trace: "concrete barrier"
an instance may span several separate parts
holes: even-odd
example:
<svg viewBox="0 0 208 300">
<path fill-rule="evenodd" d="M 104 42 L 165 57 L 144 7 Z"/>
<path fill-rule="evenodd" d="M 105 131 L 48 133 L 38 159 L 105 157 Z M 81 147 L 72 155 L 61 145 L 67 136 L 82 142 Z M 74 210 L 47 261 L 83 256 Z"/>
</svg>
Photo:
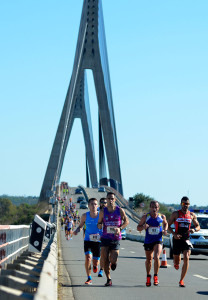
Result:
<svg viewBox="0 0 208 300">
<path fill-rule="evenodd" d="M 40 275 L 40 279 L 38 288 L 36 293 L 34 297 L 34 300 L 42 300 L 40 299 L 47 300 L 53 300 L 57 299 L 57 276 L 58 278 L 57 271 L 57 250 L 58 252 L 57 245 L 57 233 L 55 233 L 54 240 L 52 244 L 51 243 L 50 251 L 48 257 L 44 263 L 42 271 Z"/>
<path fill-rule="evenodd" d="M 56 232 L 49 242 L 44 244 L 44 248 L 42 253 L 33 253 L 26 251 L 18 258 L 12 263 L 7 265 L 7 269 L 1 270 L 0 283 L 0 300 L 10 299 L 13 300 L 18 299 L 53 300 L 57 300 L 57 243 Z"/>
<path fill-rule="evenodd" d="M 127 239 L 134 241 L 140 242 L 144 242 L 145 238 L 145 235 L 139 234 L 141 235 L 129 234 L 127 233 L 126 235 Z M 164 236 L 163 239 L 163 245 L 168 248 L 170 247 L 170 241 L 169 237 Z"/>
<path fill-rule="evenodd" d="M 32 299 L 37 300 L 57 300 L 57 261 L 58 257 L 57 240 L 57 234 L 56 232 L 51 235 L 50 241 L 48 238 L 44 240 L 42 250 L 40 253 L 36 253 L 26 250 L 15 259 L 11 259 L 11 263 L 6 263 L 0 274 L 0 300 Z M 10 235 L 5 233 L 6 230 L 17 229 L 12 226 L 5 226 L 3 229 L 1 225 L 0 227 L 4 232 L 0 237 L 0 249 L 4 249 L 8 250 L 8 241 L 4 239 Z M 4 255 L 3 260 L 8 262 L 8 256 L 17 257 L 5 251 L 3 254 Z M 27 248 L 28 250 L 29 237 L 28 235 L 27 244 Z M 23 247 L 19 243 L 21 251 Z M 18 240 L 25 240 L 19 237 Z M 18 249 L 14 251 L 18 253 Z M 27 225 L 28 229 L 31 227 Z"/>
</svg>

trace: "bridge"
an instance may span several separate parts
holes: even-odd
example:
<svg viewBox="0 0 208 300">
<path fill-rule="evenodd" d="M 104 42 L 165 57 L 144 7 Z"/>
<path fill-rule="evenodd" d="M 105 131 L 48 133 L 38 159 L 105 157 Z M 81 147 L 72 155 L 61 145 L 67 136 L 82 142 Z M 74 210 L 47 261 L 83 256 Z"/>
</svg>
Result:
<svg viewBox="0 0 208 300">
<path fill-rule="evenodd" d="M 178 289 L 179 273 L 173 269 L 172 260 L 168 259 L 167 269 L 161 269 L 159 274 L 160 286 L 156 287 L 146 288 L 145 283 L 146 274 L 144 265 L 145 259 L 143 246 L 144 236 L 135 230 L 140 217 L 129 207 L 129 203 L 123 196 L 123 189 L 114 112 L 109 69 L 102 6 L 102 0 L 84 0 L 72 74 L 62 112 L 55 137 L 39 198 L 39 202 L 52 203 L 53 211 L 51 218 L 56 227 L 56 232 L 51 233 L 50 238 L 44 240 L 42 249 L 37 253 L 28 250 L 31 240 L 30 226 L 24 227 L 24 234 L 22 233 L 23 227 L 0 226 L 0 263 L 2 268 L 0 278 L 0 299 L 78 299 L 92 299 L 92 297 L 99 299 L 148 299 L 155 296 L 161 299 L 180 297 L 187 298 L 202 299 L 207 293 L 207 274 L 204 266 L 207 261 L 207 257 L 201 256 L 196 260 L 192 258 L 190 268 L 187 275 L 187 289 Z M 90 288 L 83 284 L 86 279 L 84 267 L 83 238 L 81 233 L 71 241 L 67 241 L 60 227 L 59 212 L 60 207 L 54 199 L 54 197 L 62 196 L 59 183 L 68 143 L 75 118 L 79 118 L 82 124 L 86 153 L 86 187 L 80 186 L 86 200 L 93 196 L 99 200 L 106 193 L 99 193 L 97 187 L 102 186 L 108 191 L 112 191 L 116 194 L 117 204 L 125 209 L 130 221 L 127 231 L 127 240 L 122 241 L 117 271 L 112 274 L 113 286 L 109 288 L 104 287 L 105 278 L 98 278 L 96 273 L 93 277 L 93 284 Z M 88 95 L 86 69 L 91 69 L 93 73 L 98 104 L 99 148 L 99 170 L 96 169 L 96 165 L 90 109 L 90 100 Z M 71 197 L 73 202 L 77 203 L 77 196 L 75 192 L 75 187 L 71 187 L 69 195 L 65 195 L 68 202 Z M 168 250 L 169 242 L 168 238 L 165 243 Z M 80 214 L 85 211 L 79 209 Z"/>
<path fill-rule="evenodd" d="M 144 235 L 136 231 L 139 216 L 129 208 L 127 201 L 117 191 L 117 205 L 121 206 L 125 210 L 130 222 L 127 228 L 127 239 L 121 241 L 121 245 L 117 269 L 112 274 L 113 286 L 108 288 L 104 287 L 106 281 L 105 276 L 102 278 L 97 277 L 97 274 L 92 274 L 93 286 L 85 286 L 86 275 L 84 265 L 83 238 L 82 231 L 71 240 L 66 240 L 64 232 L 61 228 L 59 218 L 57 218 L 57 228 L 56 233 L 52 235 L 50 240 L 44 243 L 43 248 L 40 253 L 32 253 L 22 248 L 22 254 L 6 265 L 3 265 L 0 277 L 0 299 L 63 299 L 91 299 L 95 297 L 99 299 L 119 299 L 136 299 L 139 297 L 142 299 L 148 299 L 156 295 L 162 299 L 175 299 L 176 295 L 184 298 L 188 297 L 192 300 L 193 294 L 195 299 L 201 299 L 208 294 L 207 289 L 207 272 L 205 266 L 208 260 L 207 256 L 199 255 L 196 259 L 193 255 L 190 260 L 190 266 L 186 279 L 187 289 L 179 289 L 178 284 L 180 273 L 175 270 L 173 266 L 173 261 L 169 257 L 169 237 L 164 242 L 167 255 L 167 268 L 160 269 L 159 274 L 160 286 L 156 287 L 147 288 L 145 284 L 146 276 L 145 265 L 145 255 L 143 247 Z M 82 191 L 82 196 L 87 200 L 92 197 L 99 199 L 107 194 L 103 192 L 98 192 L 98 188 L 90 188 L 79 186 Z M 65 197 L 67 203 L 71 197 L 73 202 L 77 205 L 80 215 L 87 210 L 80 209 L 76 199 L 81 195 L 75 193 L 76 187 L 71 187 L 68 195 L 63 194 L 58 187 L 57 190 L 61 192 L 57 196 Z M 112 190 L 112 187 L 106 187 L 106 190 Z M 3 230 L 0 226 L 0 235 Z M 58 203 L 57 209 L 61 208 Z"/>
</svg>

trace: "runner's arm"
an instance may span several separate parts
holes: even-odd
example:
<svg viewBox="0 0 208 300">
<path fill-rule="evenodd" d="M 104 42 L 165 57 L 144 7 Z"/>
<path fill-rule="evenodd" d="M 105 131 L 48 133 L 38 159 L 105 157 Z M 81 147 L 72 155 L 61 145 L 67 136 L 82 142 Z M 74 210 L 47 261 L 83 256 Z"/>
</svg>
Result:
<svg viewBox="0 0 208 300">
<path fill-rule="evenodd" d="M 196 232 L 200 230 L 200 226 L 196 216 L 194 213 L 191 213 L 192 217 L 193 217 L 192 221 L 195 227 L 195 229 L 192 229 L 188 232 L 192 233 Z"/>
<path fill-rule="evenodd" d="M 169 220 L 168 223 L 168 231 L 173 234 L 174 234 L 174 232 L 172 228 L 171 227 L 172 223 L 173 224 L 177 217 L 177 213 L 175 210 L 171 215 Z"/>
<path fill-rule="evenodd" d="M 137 231 L 141 231 L 140 232 L 145 229 L 146 230 L 149 226 L 150 225 L 146 224 L 146 214 L 144 214 L 141 219 L 138 225 L 137 226 Z"/>
<path fill-rule="evenodd" d="M 168 223 L 165 215 L 162 215 L 163 223 L 163 229 L 162 233 L 165 235 L 167 235 L 168 225 Z"/>
<path fill-rule="evenodd" d="M 126 215 L 125 211 L 121 208 L 120 209 L 121 218 L 123 222 L 121 226 L 120 227 L 120 231 L 125 228 L 126 228 L 129 223 L 129 220 L 127 216 Z"/>
<path fill-rule="evenodd" d="M 80 231 L 80 229 L 81 231 L 85 223 L 86 219 L 86 213 L 85 213 L 81 216 L 81 220 L 79 225 L 73 233 L 75 235 L 77 235 Z"/>
<path fill-rule="evenodd" d="M 171 226 L 178 217 L 178 211 L 176 211 L 172 213 L 170 218 L 168 222 L 168 231 L 173 235 L 175 239 L 180 239 L 182 236 L 181 235 L 176 233 L 171 227 Z"/>
<path fill-rule="evenodd" d="M 98 229 L 102 229 L 103 221 L 104 214 L 104 210 L 100 210 L 99 213 L 99 217 L 97 225 Z"/>
</svg>

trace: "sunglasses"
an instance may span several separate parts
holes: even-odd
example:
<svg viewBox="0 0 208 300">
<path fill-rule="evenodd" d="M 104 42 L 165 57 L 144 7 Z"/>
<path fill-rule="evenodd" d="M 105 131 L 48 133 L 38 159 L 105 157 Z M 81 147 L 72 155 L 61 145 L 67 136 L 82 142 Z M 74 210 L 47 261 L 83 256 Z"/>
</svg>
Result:
<svg viewBox="0 0 208 300">
<path fill-rule="evenodd" d="M 101 201 L 101 204 L 107 204 L 107 201 Z"/>
<path fill-rule="evenodd" d="M 112 200 L 116 199 L 113 197 L 108 197 L 107 199 Z"/>
</svg>

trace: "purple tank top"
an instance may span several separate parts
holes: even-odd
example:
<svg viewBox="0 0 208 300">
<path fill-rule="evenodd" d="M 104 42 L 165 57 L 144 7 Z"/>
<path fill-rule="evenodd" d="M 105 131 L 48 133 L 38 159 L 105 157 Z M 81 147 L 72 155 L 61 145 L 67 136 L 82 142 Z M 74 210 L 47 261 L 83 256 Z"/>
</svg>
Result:
<svg viewBox="0 0 208 300">
<path fill-rule="evenodd" d="M 104 239 L 118 240 L 121 240 L 121 233 L 118 234 L 120 235 L 115 235 L 114 232 L 114 227 L 120 227 L 122 223 L 120 212 L 120 209 L 117 205 L 116 208 L 111 214 L 105 206 L 104 211 L 103 226 L 103 230 L 102 237 Z"/>
</svg>

